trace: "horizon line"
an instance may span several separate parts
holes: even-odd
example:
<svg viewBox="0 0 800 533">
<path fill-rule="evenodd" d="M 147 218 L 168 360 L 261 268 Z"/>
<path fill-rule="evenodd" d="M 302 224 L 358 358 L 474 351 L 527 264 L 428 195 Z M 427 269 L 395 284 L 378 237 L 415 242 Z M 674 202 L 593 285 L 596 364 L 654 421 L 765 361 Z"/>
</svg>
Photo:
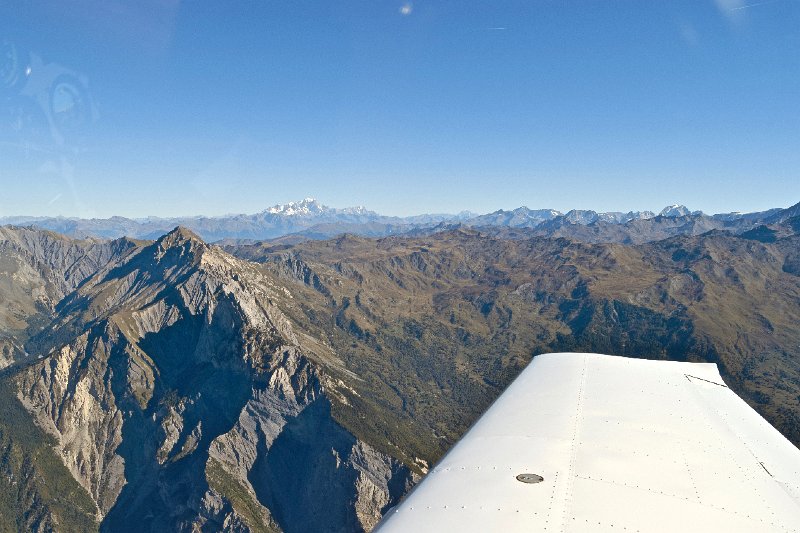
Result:
<svg viewBox="0 0 800 533">
<path fill-rule="evenodd" d="M 203 214 L 157 215 L 134 216 L 113 214 L 106 216 L 97 216 L 30 214 L 0 214 L 0 221 L 8 219 L 34 219 L 93 220 L 111 220 L 116 218 L 139 222 L 145 222 L 149 220 L 162 220 L 166 221 L 184 219 L 220 219 L 241 216 L 252 216 L 269 212 L 270 209 L 287 207 L 305 203 L 318 203 L 322 208 L 333 209 L 339 211 L 360 209 L 368 213 L 383 217 L 403 219 L 425 216 L 449 216 L 453 217 L 468 214 L 474 217 L 504 212 L 512 212 L 518 209 L 527 209 L 531 211 L 554 211 L 562 215 L 575 211 L 592 211 L 598 214 L 613 213 L 619 213 L 623 214 L 648 211 L 657 215 L 670 207 L 684 207 L 692 213 L 698 212 L 710 216 L 724 214 L 747 214 L 764 212 L 775 209 L 786 209 L 797 204 L 792 204 L 782 207 L 771 207 L 766 209 L 749 211 L 735 210 L 709 213 L 701 209 L 693 209 L 684 204 L 678 203 L 668 204 L 659 210 L 645 209 L 613 210 L 603 210 L 580 208 L 573 208 L 565 211 L 549 207 L 529 207 L 523 204 L 513 208 L 501 208 L 485 212 L 479 212 L 468 209 L 463 209 L 457 212 L 426 212 L 406 215 L 388 214 L 379 212 L 362 205 L 354 205 L 342 207 L 338 207 L 326 204 L 310 196 L 301 199 L 271 205 L 260 211 L 248 213 L 244 212 L 229 212 L 215 215 Z"/>
</svg>

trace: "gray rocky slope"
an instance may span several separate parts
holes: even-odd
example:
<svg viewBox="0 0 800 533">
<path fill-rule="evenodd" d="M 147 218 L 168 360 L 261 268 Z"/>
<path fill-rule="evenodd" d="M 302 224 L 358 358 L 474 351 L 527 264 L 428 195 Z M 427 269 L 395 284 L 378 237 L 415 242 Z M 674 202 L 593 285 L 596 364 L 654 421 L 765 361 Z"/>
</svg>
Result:
<svg viewBox="0 0 800 533">
<path fill-rule="evenodd" d="M 272 302 L 277 290 L 289 298 L 288 291 L 251 265 L 207 245 L 185 229 L 177 229 L 153 243 L 102 244 L 119 248 L 112 254 L 83 253 L 98 271 L 74 284 L 77 288 L 53 306 L 52 321 L 45 331 L 32 334 L 25 345 L 36 354 L 7 369 L 2 379 L 41 429 L 52 438 L 57 455 L 94 504 L 92 520 L 101 531 L 368 531 L 414 482 L 417 476 L 405 465 L 351 434 L 331 416 L 331 403 L 348 401 L 338 390 L 348 385 L 326 372 L 326 365 L 337 365 L 333 356 L 323 363 L 309 355 L 290 324 Z M 37 521 L 28 523 L 31 529 L 68 529 L 64 516 L 37 499 Z M 71 287 L 65 286 L 48 296 L 54 299 Z"/>
<path fill-rule="evenodd" d="M 31 335 L 42 329 L 58 303 L 102 266 L 123 255 L 136 246 L 135 242 L 124 238 L 112 241 L 95 239 L 77 240 L 68 238 L 53 232 L 29 228 L 0 226 L 0 369 L 25 356 L 23 345 Z"/>
</svg>

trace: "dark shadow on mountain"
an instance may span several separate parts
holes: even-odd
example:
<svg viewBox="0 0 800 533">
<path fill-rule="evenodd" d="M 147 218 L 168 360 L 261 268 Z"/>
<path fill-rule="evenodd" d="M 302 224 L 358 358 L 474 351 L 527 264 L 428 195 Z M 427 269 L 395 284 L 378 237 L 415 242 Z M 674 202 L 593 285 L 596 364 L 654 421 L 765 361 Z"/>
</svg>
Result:
<svg viewBox="0 0 800 533">
<path fill-rule="evenodd" d="M 150 531 L 155 532 L 191 529 L 191 520 L 196 518 L 200 500 L 208 487 L 204 472 L 211 440 L 232 429 L 251 392 L 251 378 L 241 358 L 240 320 L 231 302 L 221 297 L 210 320 L 202 315 L 192 315 L 185 311 L 182 319 L 156 333 L 146 335 L 139 345 L 152 359 L 158 369 L 154 396 L 143 411 L 128 389 L 129 356 L 121 345 L 110 361 L 113 391 L 126 418 L 123 424 L 123 441 L 117 452 L 125 459 L 125 475 L 127 482 L 116 502 L 101 525 L 101 531 Z M 157 461 L 162 419 L 179 400 L 183 402 L 183 429 L 163 465 Z"/>
<path fill-rule="evenodd" d="M 259 500 L 269 508 L 281 528 L 287 533 L 347 532 L 362 531 L 355 513 L 355 483 L 359 472 L 345 464 L 357 440 L 331 418 L 331 407 L 328 399 L 322 398 L 312 403 L 295 418 L 288 421 L 280 434 L 268 449 L 263 439 L 259 444 L 259 453 L 249 477 Z"/>
</svg>

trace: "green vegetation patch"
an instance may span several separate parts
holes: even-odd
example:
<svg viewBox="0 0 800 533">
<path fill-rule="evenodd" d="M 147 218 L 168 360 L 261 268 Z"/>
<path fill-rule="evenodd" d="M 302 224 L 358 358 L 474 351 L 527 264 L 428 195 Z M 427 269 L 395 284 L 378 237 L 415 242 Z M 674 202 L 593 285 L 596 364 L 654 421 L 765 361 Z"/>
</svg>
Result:
<svg viewBox="0 0 800 533">
<path fill-rule="evenodd" d="M 269 516 L 265 517 L 263 509 L 248 490 L 227 471 L 221 463 L 210 457 L 206 465 L 206 477 L 210 488 L 228 500 L 237 514 L 241 516 L 254 533 L 280 533 L 280 529 Z"/>
</svg>

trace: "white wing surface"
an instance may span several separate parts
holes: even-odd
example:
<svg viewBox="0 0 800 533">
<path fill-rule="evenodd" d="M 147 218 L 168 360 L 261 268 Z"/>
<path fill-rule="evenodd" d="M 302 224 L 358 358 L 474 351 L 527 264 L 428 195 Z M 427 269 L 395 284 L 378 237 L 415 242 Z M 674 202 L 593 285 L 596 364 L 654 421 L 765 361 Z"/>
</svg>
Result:
<svg viewBox="0 0 800 533">
<path fill-rule="evenodd" d="M 539 355 L 414 490 L 378 525 L 378 532 L 571 532 L 800 531 L 800 451 L 725 385 L 714 364 L 641 360 L 594 354 L 566 353 Z"/>
</svg>

